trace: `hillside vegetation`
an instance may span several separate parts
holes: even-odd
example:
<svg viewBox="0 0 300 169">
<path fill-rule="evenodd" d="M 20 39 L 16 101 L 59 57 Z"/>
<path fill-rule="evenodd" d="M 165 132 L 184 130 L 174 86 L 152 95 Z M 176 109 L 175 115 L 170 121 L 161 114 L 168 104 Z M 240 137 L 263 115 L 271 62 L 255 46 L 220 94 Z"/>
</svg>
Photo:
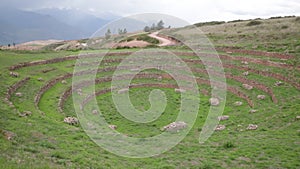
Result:
<svg viewBox="0 0 300 169">
<path fill-rule="evenodd" d="M 0 50 L 0 159 L 0 168 L 204 168 L 300 168 L 300 74 L 299 57 L 300 33 L 299 29 L 300 23 L 297 17 L 264 20 L 246 21 L 237 21 L 228 23 L 208 24 L 197 24 L 206 33 L 216 48 L 224 67 L 227 85 L 227 97 L 223 114 L 219 119 L 220 121 L 212 136 L 204 144 L 199 144 L 199 135 L 202 130 L 210 108 L 211 90 L 208 73 L 202 62 L 192 51 L 181 45 L 164 47 L 178 56 L 187 64 L 196 77 L 200 95 L 200 106 L 197 118 L 188 135 L 177 145 L 165 153 L 149 158 L 127 158 L 118 156 L 100 147 L 89 138 L 78 121 L 74 121 L 74 126 L 64 122 L 66 117 L 77 117 L 72 96 L 86 96 L 86 102 L 82 103 L 82 109 L 88 110 L 91 115 L 98 117 L 99 113 L 91 103 L 87 92 L 91 89 L 91 81 L 84 81 L 72 89 L 72 74 L 79 54 L 91 60 L 102 57 L 104 50 L 88 50 L 78 51 L 73 49 L 53 51 L 60 45 L 67 45 L 62 42 L 45 47 L 46 50 L 28 51 Z M 175 121 L 180 110 L 181 94 L 177 89 L 176 81 L 164 71 L 153 69 L 148 69 L 138 73 L 133 80 L 129 91 L 131 103 L 140 111 L 147 111 L 151 106 L 148 98 L 152 90 L 157 89 L 164 91 L 167 98 L 167 106 L 158 119 L 149 123 L 136 123 L 127 119 L 120 114 L 112 99 L 111 86 L 111 78 L 120 62 L 129 55 L 140 50 L 140 47 L 130 49 L 111 49 L 98 67 L 95 83 L 96 97 L 100 111 L 110 126 L 105 126 L 128 136 L 140 138 L 140 143 L 144 143 L 144 138 L 160 134 L 165 126 Z M 80 77 L 89 77 L 91 65 L 83 62 L 78 65 L 83 71 L 76 75 Z M 139 38 L 157 45 L 157 41 L 143 35 L 133 38 Z M 179 28 L 183 31 L 191 31 L 191 27 Z M 166 31 L 175 31 L 179 29 L 167 29 Z M 122 37 L 128 41 L 131 37 Z"/>
</svg>

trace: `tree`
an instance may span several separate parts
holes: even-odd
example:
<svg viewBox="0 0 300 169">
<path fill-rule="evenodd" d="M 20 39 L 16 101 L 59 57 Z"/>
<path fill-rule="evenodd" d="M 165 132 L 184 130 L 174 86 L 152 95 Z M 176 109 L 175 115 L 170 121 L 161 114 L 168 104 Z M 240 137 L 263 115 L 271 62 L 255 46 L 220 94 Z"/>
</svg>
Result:
<svg viewBox="0 0 300 169">
<path fill-rule="evenodd" d="M 160 30 L 164 28 L 164 23 L 161 19 L 157 24 L 157 29 Z"/>
<path fill-rule="evenodd" d="M 145 26 L 144 29 L 145 32 L 150 32 L 151 30 L 151 28 L 149 26 Z"/>
<path fill-rule="evenodd" d="M 119 35 L 126 34 L 127 33 L 127 29 L 125 28 L 123 29 L 118 29 L 118 31 Z"/>
<path fill-rule="evenodd" d="M 12 46 L 10 45 L 12 44 L 8 44 L 8 47 Z"/>
<path fill-rule="evenodd" d="M 108 39 L 111 37 L 111 30 L 109 28 L 105 34 L 105 38 Z"/>
<path fill-rule="evenodd" d="M 156 30 L 156 26 L 154 22 L 151 27 L 151 30 Z"/>
<path fill-rule="evenodd" d="M 121 35 L 123 34 L 123 30 L 119 28 L 118 30 L 118 34 Z"/>
</svg>

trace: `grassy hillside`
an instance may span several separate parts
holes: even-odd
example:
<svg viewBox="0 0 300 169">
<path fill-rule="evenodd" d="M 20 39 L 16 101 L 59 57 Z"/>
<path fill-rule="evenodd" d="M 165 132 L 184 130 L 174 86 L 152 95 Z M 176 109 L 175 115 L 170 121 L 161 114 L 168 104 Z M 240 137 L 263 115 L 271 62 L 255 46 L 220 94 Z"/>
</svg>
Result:
<svg viewBox="0 0 300 169">
<path fill-rule="evenodd" d="M 206 33 L 211 40 L 216 46 L 220 46 L 239 47 L 256 50 L 263 50 L 273 52 L 279 52 L 295 54 L 299 55 L 300 51 L 300 33 L 299 29 L 300 23 L 300 17 L 284 17 L 282 18 L 277 18 L 269 19 L 265 20 L 261 19 L 242 21 L 234 21 L 226 23 L 218 22 L 213 25 L 205 25 L 199 26 L 199 24 L 196 24 L 202 31 Z"/>
<path fill-rule="evenodd" d="M 55 52 L 51 51 L 39 51 L 33 52 L 4 50 L 0 51 L 0 145 L 0 168 L 207 168 L 300 168 L 300 141 L 300 102 L 299 31 L 296 27 L 298 19 L 293 17 L 268 20 L 259 20 L 260 24 L 249 25 L 252 21 L 225 23 L 214 25 L 200 25 L 202 30 L 208 35 L 216 46 L 224 67 L 227 79 L 227 99 L 223 115 L 229 116 L 228 120 L 220 121 L 220 124 L 226 126 L 225 130 L 215 132 L 204 144 L 199 144 L 198 139 L 210 107 L 209 103 L 211 88 L 207 82 L 208 75 L 203 64 L 192 61 L 198 58 L 185 48 L 179 47 L 166 47 L 183 59 L 198 79 L 198 84 L 200 95 L 200 108 L 195 124 L 183 141 L 169 151 L 154 157 L 137 159 L 121 157 L 107 151 L 95 144 L 86 134 L 80 125 L 69 125 L 63 122 L 66 116 L 76 116 L 72 96 L 68 95 L 72 82 L 72 74 L 78 52 L 66 51 Z M 161 128 L 176 120 L 179 111 L 180 101 L 180 93 L 175 92 L 173 86 L 177 83 L 162 71 L 151 69 L 144 71 L 133 79 L 132 84 L 140 84 L 140 87 L 130 89 L 130 99 L 137 110 L 144 111 L 150 108 L 148 97 L 153 88 L 163 90 L 168 99 L 166 108 L 161 117 L 150 123 L 135 123 L 125 118 L 119 114 L 111 96 L 110 92 L 100 92 L 110 87 L 111 83 L 108 79 L 113 75 L 115 66 L 119 64 L 122 59 L 139 49 L 118 50 L 114 48 L 99 66 L 95 88 L 100 94 L 96 97 L 100 109 L 108 123 L 117 126 L 117 131 L 129 136 L 143 138 L 149 137 L 162 133 Z M 91 86 L 83 84 L 82 91 L 75 90 L 74 95 L 84 94 Z M 91 56 L 99 56 L 103 51 L 86 51 Z M 256 130 L 247 130 L 250 123 L 258 126 Z M 242 84 L 248 84 L 254 86 L 252 90 L 245 89 Z M 91 66 L 83 64 L 82 68 L 88 70 Z M 257 95 L 265 95 L 265 99 L 258 99 Z M 87 101 L 86 108 L 94 107 Z M 12 76 L 9 72 L 18 73 L 17 77 Z M 29 110 L 32 114 L 23 114 Z M 142 84 L 153 84 L 150 87 Z M 242 74 L 246 72 L 250 73 L 246 76 Z M 235 103 L 242 102 L 242 106 Z M 278 53 L 269 53 L 274 50 Z"/>
</svg>

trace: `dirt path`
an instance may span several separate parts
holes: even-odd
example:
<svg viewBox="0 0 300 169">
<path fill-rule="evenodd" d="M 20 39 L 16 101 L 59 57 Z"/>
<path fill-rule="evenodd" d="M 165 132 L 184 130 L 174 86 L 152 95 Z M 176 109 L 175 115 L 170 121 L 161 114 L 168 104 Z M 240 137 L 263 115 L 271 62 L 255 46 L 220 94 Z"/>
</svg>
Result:
<svg viewBox="0 0 300 169">
<path fill-rule="evenodd" d="M 176 44 L 176 42 L 169 39 L 158 36 L 158 33 L 160 32 L 153 32 L 155 33 L 151 33 L 149 36 L 156 39 L 160 41 L 160 44 L 157 46 L 171 46 Z"/>
</svg>

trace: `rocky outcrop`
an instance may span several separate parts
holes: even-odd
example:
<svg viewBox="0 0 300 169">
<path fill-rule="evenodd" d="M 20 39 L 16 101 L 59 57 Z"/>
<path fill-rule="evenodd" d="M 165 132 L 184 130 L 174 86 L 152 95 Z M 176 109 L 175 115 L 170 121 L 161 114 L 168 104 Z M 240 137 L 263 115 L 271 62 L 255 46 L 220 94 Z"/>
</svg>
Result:
<svg viewBox="0 0 300 169">
<path fill-rule="evenodd" d="M 170 132 L 178 132 L 183 129 L 187 127 L 187 124 L 185 122 L 179 121 L 177 122 L 173 122 L 168 125 L 163 127 L 163 130 Z"/>
</svg>

